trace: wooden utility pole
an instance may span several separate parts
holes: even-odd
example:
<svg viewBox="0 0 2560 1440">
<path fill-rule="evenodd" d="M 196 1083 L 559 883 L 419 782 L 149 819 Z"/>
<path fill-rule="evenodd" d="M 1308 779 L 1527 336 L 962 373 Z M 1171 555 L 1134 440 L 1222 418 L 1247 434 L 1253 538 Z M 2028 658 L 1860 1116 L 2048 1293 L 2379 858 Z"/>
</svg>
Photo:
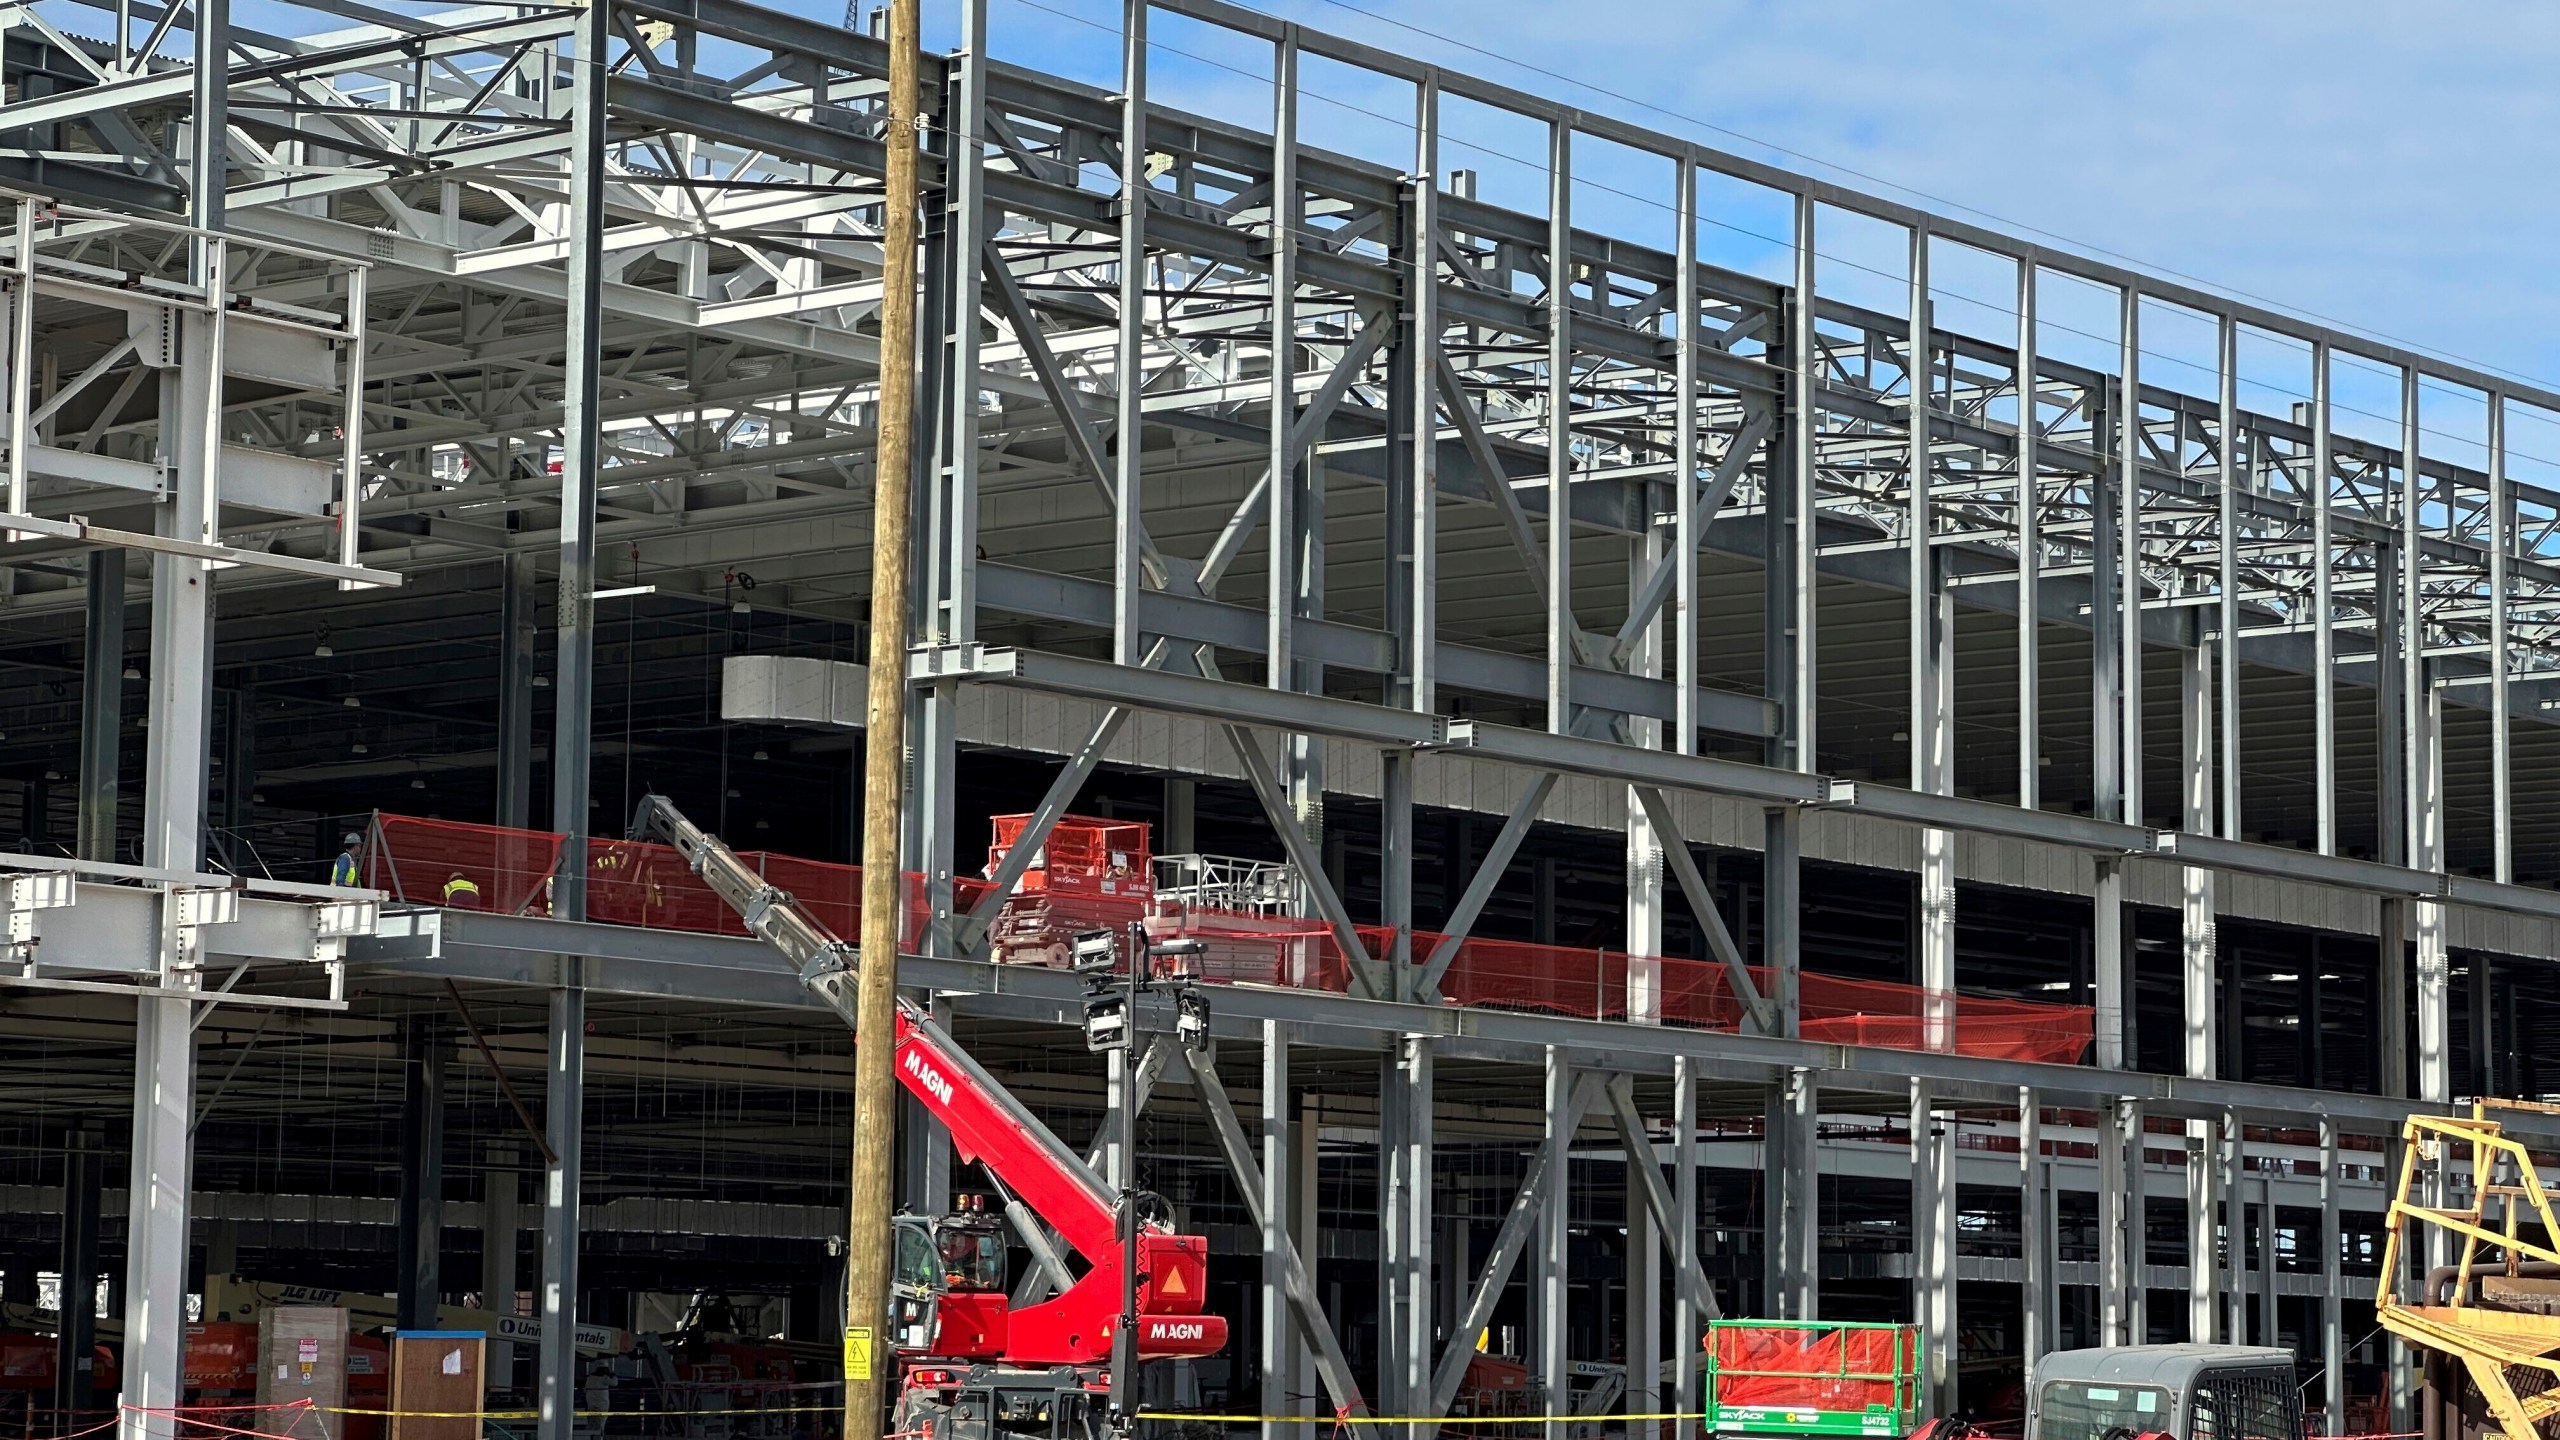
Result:
<svg viewBox="0 0 2560 1440">
<path fill-rule="evenodd" d="M 884 1426 L 884 1390 L 893 1364 L 886 1321 L 898 1094 L 893 1068 L 898 949 L 903 911 L 900 856 L 903 797 L 905 670 L 909 639 L 909 581 L 915 374 L 919 195 L 917 171 L 919 38 L 918 0 L 891 0 L 883 293 L 874 518 L 854 1110 L 847 1259 L 845 1440 L 879 1440 Z"/>
</svg>

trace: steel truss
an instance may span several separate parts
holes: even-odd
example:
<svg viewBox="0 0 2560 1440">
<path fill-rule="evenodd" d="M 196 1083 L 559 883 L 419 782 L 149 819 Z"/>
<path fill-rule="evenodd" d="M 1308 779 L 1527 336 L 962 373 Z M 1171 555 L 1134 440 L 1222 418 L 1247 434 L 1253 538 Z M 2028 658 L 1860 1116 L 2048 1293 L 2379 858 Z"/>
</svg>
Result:
<svg viewBox="0 0 2560 1440">
<path fill-rule="evenodd" d="M 1825 1078 L 1857 1063 L 1795 1042 L 1793 926 L 1771 927 L 1776 994 L 1757 995 L 1661 797 L 1679 790 L 1766 806 L 1770 895 L 1791 914 L 1804 811 L 1836 807 L 1922 830 L 1922 978 L 1953 990 L 1953 834 L 2015 837 L 2096 857 L 2101 1069 L 2070 1081 L 2108 1105 L 2119 1169 L 2164 1081 L 2122 1074 L 2124 867 L 2164 862 L 2185 872 L 2188 1009 L 2212 1016 L 2214 877 L 2265 874 L 2383 897 L 2388 971 L 2415 933 L 2420 1098 L 2448 1098 L 2446 904 L 2560 919 L 2560 895 L 2515 884 L 2511 719 L 2560 697 L 2560 496 L 2505 474 L 2509 403 L 2560 411 L 2560 396 L 1796 175 L 1211 0 L 1127 0 L 1117 93 L 991 60 L 985 0 L 961 0 L 961 48 L 926 60 L 926 452 L 918 469 L 917 807 L 907 853 L 934 887 L 936 957 L 963 964 L 992 915 L 951 909 L 958 687 L 1012 684 L 1114 705 L 1040 813 L 1052 821 L 1132 708 L 1217 719 L 1323 917 L 1357 958 L 1363 1005 L 1398 1001 L 1381 1062 L 1400 1202 L 1389 1206 L 1389 1404 L 1438 1404 L 1451 1381 L 1429 1320 L 1432 1055 L 1454 1035 L 1434 1003 L 1447 954 L 1413 954 L 1412 756 L 1426 748 L 1630 784 L 1631 925 L 1657 936 L 1666 867 L 1752 1002 L 1758 1035 L 1683 1042 L 1684 1086 L 1724 1055 L 1764 1085 L 1788 1194 L 1773 1210 L 1772 1291 L 1793 1314 L 1813 1309 L 1812 1131 Z M 61 557 L 106 543 L 227 567 L 226 592 L 320 576 L 363 583 L 503 557 L 517 636 L 537 554 L 561 553 L 562 755 L 584 755 L 593 591 L 644 543 L 656 591 L 710 597 L 752 562 L 764 609 L 855 619 L 876 431 L 884 45 L 739 0 L 492 6 L 410 15 L 322 0 L 326 29 L 274 35 L 231 25 L 221 0 L 1 4 L 14 100 L 0 110 L 0 167 L 17 178 L 5 412 L 9 591 L 22 606 L 79 603 Z M 1824 736 L 1822 581 L 1882 586 L 1908 599 L 1908 768 L 1885 772 Z M 2315 823 L 2307 851 L 2244 838 L 2241 664 L 2303 675 L 2313 695 Z M 1385 952 L 1368 954 L 1319 863 L 1324 777 L 1309 735 L 1354 739 L 1383 753 Z M 1958 606 L 2014 614 L 2020 671 L 2015 796 L 1959 793 L 1952 676 Z M 1270 44 L 1273 112 L 1260 130 L 1150 102 L 1148 17 L 1161 12 Z M 1934 1322 L 1953 1325 L 1953 1107 L 2062 1081 L 1931 1072 L 1899 1098 L 1917 1133 L 1914 1234 L 1940 1236 L 1918 1279 Z M 1411 163 L 1384 166 L 1300 143 L 1298 65 L 1311 55 L 1411 87 Z M 1549 204 L 1536 214 L 1478 201 L 1442 155 L 1441 105 L 1459 97 L 1546 128 Z M 1667 160 L 1674 247 L 1633 245 L 1572 222 L 1577 140 Z M 1740 180 L 1793 198 L 1795 277 L 1784 286 L 1699 262 L 1702 179 Z M 2084 796 L 2051 793 L 2036 653 L 2054 625 L 2091 630 L 2093 755 Z M 1907 307 L 1885 314 L 1819 294 L 1816 229 L 1845 213 L 1907 235 Z M 2493 773 L 2487 877 L 2447 874 L 2445 706 L 2486 711 Z M 2339 678 L 2373 688 L 2385 719 L 2378 854 L 2344 854 L 2337 803 Z M 1766 575 L 1759 682 L 1710 674 L 1702 554 L 1751 556 Z M 129 405 L 158 332 L 93 324 L 81 308 L 186 311 L 202 419 L 193 436 Z M 2121 313 L 2111 373 L 2039 353 L 2039 287 L 2058 275 L 2115 292 Z M 1931 264 L 1961 248 L 2015 268 L 2017 332 L 1975 335 L 1937 319 Z M 2299 416 L 2242 409 L 2236 355 L 2243 330 L 2307 348 L 2315 393 Z M 2330 390 L 2340 356 L 2398 372 L 2404 419 L 2396 447 L 2337 433 Z M 2214 393 L 2175 389 L 2142 372 L 2146 315 L 2202 316 L 2218 337 Z M 278 329 L 332 348 L 338 363 L 207 391 L 226 338 Z M 2489 415 L 2485 471 L 2428 453 L 2417 397 L 2429 385 L 2479 396 Z M 578 973 L 557 977 L 564 1163 L 545 1225 L 574 1234 Z M 2137 1323 L 2139 1196 L 2117 1187 L 2102 1266 L 2111 1326 Z M 1261 1164 L 1223 1102 L 1221 1143 L 1277 1236 L 1287 1120 L 1265 1116 Z M 1562 1125 L 1602 1107 L 1630 1141 L 1642 1117 L 1543 1052 Z M 2211 1215 L 2228 1111 L 2188 1106 L 2197 1213 Z M 2181 656 L 2175 746 L 2146 735 L 2145 651 Z M 175 485 L 204 534 L 98 521 Z M 155 744 L 154 786 L 202 771 L 202 727 Z M 1715 1310 L 1702 1288 L 1671 1224 L 1684 1327 Z M 1485 862 L 1495 879 L 1545 796 L 1533 786 Z M 2188 1044 L 2190 1081 L 2213 1086 L 2210 1019 Z M 1655 1180 L 1650 1210 L 1694 1204 L 1694 1178 Z M 268 501 L 210 478 L 234 448 Z M 1548 1235 L 1542 1284 L 1561 1287 L 1561 1241 Z M 2179 783 L 2145 787 L 2162 753 Z"/>
</svg>

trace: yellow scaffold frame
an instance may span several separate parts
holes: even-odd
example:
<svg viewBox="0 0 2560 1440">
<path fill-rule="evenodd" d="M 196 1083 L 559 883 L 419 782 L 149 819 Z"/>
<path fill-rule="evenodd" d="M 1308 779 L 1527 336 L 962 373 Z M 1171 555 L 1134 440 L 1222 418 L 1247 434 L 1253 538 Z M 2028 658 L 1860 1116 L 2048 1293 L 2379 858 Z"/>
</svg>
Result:
<svg viewBox="0 0 2560 1440">
<path fill-rule="evenodd" d="M 2560 1264 L 2560 1225 L 2529 1153 L 2487 1114 L 2492 1108 L 2560 1112 L 2560 1106 L 2510 1101 L 2475 1102 L 2472 1116 L 2412 1116 L 2403 1125 L 2404 1157 L 2388 1215 L 2376 1306 L 2380 1324 L 2406 1340 L 2459 1358 L 2510 1440 L 2542 1440 L 2538 1423 L 2560 1414 L 2560 1317 L 2488 1309 L 2469 1302 L 2474 1277 L 2490 1266 L 2512 1277 L 2528 1259 Z M 2404 1273 L 2402 1246 L 2412 1220 L 2461 1238 L 2451 1304 L 2407 1303 L 2399 1292 Z M 2422 1177 L 2435 1182 L 2425 1193 L 2447 1196 L 2452 1165 L 2467 1152 L 2472 1181 L 2469 1208 L 2417 1204 L 2412 1197 Z M 2530 1394 L 2518 1394 L 2517 1380 L 2534 1378 L 2540 1372 Z"/>
</svg>

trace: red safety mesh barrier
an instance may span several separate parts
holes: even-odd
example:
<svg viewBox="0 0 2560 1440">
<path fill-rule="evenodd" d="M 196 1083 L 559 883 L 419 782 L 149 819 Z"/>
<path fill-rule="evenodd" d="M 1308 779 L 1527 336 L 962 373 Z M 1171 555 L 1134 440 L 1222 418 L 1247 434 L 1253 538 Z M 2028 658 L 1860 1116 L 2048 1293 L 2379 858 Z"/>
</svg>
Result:
<svg viewBox="0 0 2560 1440">
<path fill-rule="evenodd" d="M 1154 892 L 1149 824 L 1067 815 L 1056 820 L 1039 854 L 1022 876 L 1016 891 L 1021 894 L 1048 893 L 1143 900 Z M 997 869 L 1034 816 L 1026 814 L 991 817 L 993 836 L 985 868 L 990 875 Z"/>
<path fill-rule="evenodd" d="M 480 887 L 479 909 L 547 916 L 551 905 L 551 877 L 565 836 L 387 814 L 376 817 L 366 859 L 367 881 L 399 901 L 445 905 L 445 883 L 458 872 Z M 592 921 L 636 927 L 743 936 L 748 933 L 734 911 L 669 847 L 643 842 L 598 839 L 589 841 L 588 916 Z M 846 941 L 859 937 L 861 868 L 751 850 L 738 857 L 776 886 L 793 894 L 818 922 Z M 902 875 L 901 945 L 912 949 L 920 943 L 929 914 L 921 875 Z M 954 879 L 954 909 L 965 914 L 990 887 L 982 879 Z"/>
<path fill-rule="evenodd" d="M 1738 1324 L 1716 1326 L 1708 1340 L 1715 1372 L 1715 1399 L 1718 1406 L 1779 1406 L 1860 1413 L 1872 1405 L 1896 1410 L 1903 1404 L 1902 1387 L 1916 1376 L 1919 1337 L 1916 1327 L 1810 1328 Z"/>
<path fill-rule="evenodd" d="M 1003 961 L 1064 967 L 1075 934 L 1145 921 L 1158 938 L 1181 933 L 1208 941 L 1199 969 L 1208 981 L 1347 991 L 1352 963 L 1331 928 L 1310 919 L 1191 910 L 1155 913 L 1147 825 L 1067 816 L 989 930 L 990 953 Z M 1457 945 L 1440 979 L 1441 992 L 1452 1004 L 1726 1031 L 1740 1029 L 1746 1009 L 1725 966 L 1714 962 L 1468 937 Z M 1965 995 L 1931 997 L 1919 987 L 1804 973 L 1799 989 L 1803 1037 L 1824 1042 L 2078 1064 L 2093 1041 L 2094 1011 L 2088 1007 Z M 478 885 L 481 909 L 537 915 L 549 913 L 549 879 L 563 836 L 384 814 L 374 822 L 365 872 L 371 884 L 406 902 L 442 904 L 444 883 L 458 872 Z M 669 848 L 635 841 L 590 841 L 589 917 L 605 923 L 731 935 L 747 933 L 733 912 Z M 744 852 L 740 857 L 804 904 L 814 918 L 845 940 L 859 936 L 861 869 L 768 852 Z M 901 946 L 919 948 L 930 913 L 921 876 L 902 876 Z M 982 879 L 954 879 L 954 913 L 967 915 L 991 887 Z M 990 869 L 1020 834 L 1027 816 L 997 817 Z M 1372 958 L 1387 954 L 1393 932 L 1357 926 L 1360 944 Z M 1410 944 L 1416 963 L 1432 957 L 1445 937 L 1417 931 Z M 1775 990 L 1775 973 L 1753 966 L 1752 981 L 1764 997 Z"/>
<path fill-rule="evenodd" d="M 479 889 L 479 908 L 502 913 L 539 913 L 544 884 L 554 871 L 562 837 L 557 834 L 383 814 L 375 819 L 366 855 L 366 884 L 400 899 L 442 904 L 446 884 L 458 873 Z"/>
</svg>

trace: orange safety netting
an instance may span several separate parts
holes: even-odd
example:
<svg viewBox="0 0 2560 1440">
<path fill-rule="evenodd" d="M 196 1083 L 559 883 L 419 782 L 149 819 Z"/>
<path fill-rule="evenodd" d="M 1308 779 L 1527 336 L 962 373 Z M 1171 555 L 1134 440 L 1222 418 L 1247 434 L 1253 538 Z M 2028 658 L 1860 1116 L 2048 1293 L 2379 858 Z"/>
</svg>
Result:
<svg viewBox="0 0 2560 1440">
<path fill-rule="evenodd" d="M 1761 1326 L 1744 1323 L 1716 1326 L 1708 1339 L 1716 1404 L 1863 1412 L 1873 1406 L 1899 1410 L 1905 1403 L 1903 1390 L 1917 1378 L 1919 1334 L 1915 1326 L 1813 1327 Z"/>
<path fill-rule="evenodd" d="M 1146 921 L 1152 934 L 1192 936 L 1208 942 L 1198 969 L 1207 981 L 1347 991 L 1351 961 L 1332 929 L 1309 919 L 1157 907 L 1153 902 L 1146 825 L 1067 817 L 987 932 L 991 954 L 1007 962 L 1065 966 L 1074 934 Z M 1746 1011 L 1727 967 L 1708 961 L 1467 937 L 1456 945 L 1439 983 L 1450 1004 L 1727 1031 L 1740 1030 Z M 1801 1035 L 1822 1042 L 2077 1064 L 2093 1042 L 2094 1012 L 2090 1007 L 1930 992 L 1916 986 L 1807 974 L 1800 975 Z M 478 908 L 507 913 L 548 915 L 551 877 L 564 837 L 557 834 L 383 814 L 374 821 L 366 862 L 367 882 L 409 903 L 443 903 L 447 881 L 460 874 L 478 888 Z M 588 913 L 591 920 L 647 928 L 745 935 L 734 912 L 668 847 L 632 841 L 589 842 Z M 859 935 L 861 868 L 767 852 L 739 856 L 842 939 Z M 919 948 L 931 914 L 921 876 L 901 876 L 901 946 Z M 986 881 L 961 877 L 954 880 L 954 912 L 966 915 L 990 889 Z M 990 870 L 1020 834 L 1024 817 L 997 817 Z M 1370 958 L 1388 954 L 1394 932 L 1364 925 L 1354 931 Z M 1416 930 L 1409 947 L 1416 964 L 1432 958 L 1446 937 Z M 1752 983 L 1764 997 L 1775 989 L 1775 972 L 1750 966 Z"/>
<path fill-rule="evenodd" d="M 478 887 L 478 903 L 457 906 L 533 916 L 550 914 L 552 878 L 564 835 L 386 814 L 376 817 L 365 863 L 368 883 L 405 902 L 447 904 L 447 881 L 460 874 Z M 645 928 L 743 936 L 748 933 L 734 910 L 701 880 L 673 848 L 646 842 L 597 839 L 588 842 L 587 913 L 591 921 Z M 772 884 L 791 893 L 811 916 L 841 939 L 856 939 L 861 925 L 861 867 L 820 862 L 772 852 L 749 851 L 738 857 Z M 922 877 L 911 873 L 901 876 L 901 945 L 918 945 L 929 915 Z M 955 879 L 955 907 L 966 912 L 989 887 L 982 880 Z"/>
</svg>

